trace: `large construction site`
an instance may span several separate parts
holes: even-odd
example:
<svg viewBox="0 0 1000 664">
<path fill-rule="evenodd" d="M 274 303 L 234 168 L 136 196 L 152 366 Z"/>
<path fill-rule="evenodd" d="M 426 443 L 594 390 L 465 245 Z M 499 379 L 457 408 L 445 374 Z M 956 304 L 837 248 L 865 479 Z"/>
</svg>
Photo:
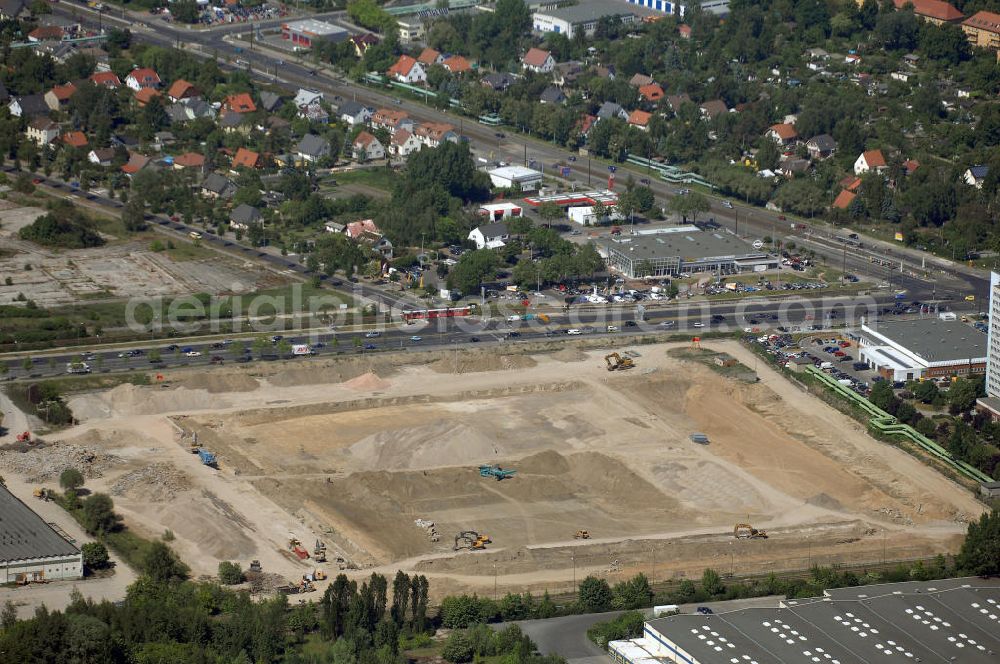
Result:
<svg viewBox="0 0 1000 664">
<path fill-rule="evenodd" d="M 152 537 L 171 530 L 173 545 L 197 575 L 215 575 L 219 560 L 256 561 L 276 578 L 297 579 L 312 569 L 426 573 L 435 595 L 459 591 L 562 591 L 589 573 L 614 581 L 641 571 L 657 580 L 699 575 L 706 566 L 735 574 L 921 557 L 957 550 L 968 522 L 985 510 L 974 494 L 898 448 L 873 440 L 859 425 L 763 366 L 757 382 L 742 380 L 675 353 L 682 345 L 619 346 L 617 358 L 594 346 L 533 346 L 319 358 L 307 362 L 167 373 L 163 384 L 76 395 L 69 403 L 82 424 L 47 437 L 47 448 L 26 453 L 0 452 L 2 472 L 44 483 L 58 477 L 62 455 L 83 466 L 91 489 L 111 493 L 128 526 Z M 715 347 L 752 366 L 750 352 L 735 342 L 719 342 Z M 315 563 L 314 541 L 323 541 L 327 563 Z"/>
</svg>

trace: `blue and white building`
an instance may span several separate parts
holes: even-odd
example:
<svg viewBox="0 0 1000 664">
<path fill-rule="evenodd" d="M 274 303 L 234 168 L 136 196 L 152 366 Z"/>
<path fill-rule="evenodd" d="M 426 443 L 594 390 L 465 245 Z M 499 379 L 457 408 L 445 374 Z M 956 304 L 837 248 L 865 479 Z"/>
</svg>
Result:
<svg viewBox="0 0 1000 664">
<path fill-rule="evenodd" d="M 684 16 L 689 5 L 694 4 L 687 2 L 671 2 L 667 0 L 626 0 L 632 4 L 666 14 L 674 14 L 680 16 Z M 728 14 L 729 10 L 729 0 L 703 0 L 700 3 L 701 8 L 707 12 L 720 15 Z"/>
</svg>

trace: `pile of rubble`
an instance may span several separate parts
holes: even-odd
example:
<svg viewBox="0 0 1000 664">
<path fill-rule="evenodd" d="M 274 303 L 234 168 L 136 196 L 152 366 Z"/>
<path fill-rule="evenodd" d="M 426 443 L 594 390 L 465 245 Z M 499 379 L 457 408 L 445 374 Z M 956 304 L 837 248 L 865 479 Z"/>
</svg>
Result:
<svg viewBox="0 0 1000 664">
<path fill-rule="evenodd" d="M 24 452 L 4 450 L 0 451 L 0 469 L 23 476 L 30 482 L 41 482 L 57 480 L 62 472 L 69 468 L 76 468 L 87 478 L 101 477 L 108 469 L 123 461 L 120 457 L 85 446 L 68 444 L 48 444 L 43 447 L 36 447 Z"/>
<path fill-rule="evenodd" d="M 431 542 L 438 542 L 440 538 L 436 529 L 434 522 L 419 518 L 414 520 L 415 524 L 419 527 L 425 529 Z"/>
<path fill-rule="evenodd" d="M 150 501 L 165 501 L 173 499 L 178 492 L 184 491 L 190 488 L 190 483 L 188 477 L 176 468 L 166 464 L 151 464 L 124 474 L 111 485 L 110 493 L 115 496 L 127 495 L 129 498 Z"/>
</svg>

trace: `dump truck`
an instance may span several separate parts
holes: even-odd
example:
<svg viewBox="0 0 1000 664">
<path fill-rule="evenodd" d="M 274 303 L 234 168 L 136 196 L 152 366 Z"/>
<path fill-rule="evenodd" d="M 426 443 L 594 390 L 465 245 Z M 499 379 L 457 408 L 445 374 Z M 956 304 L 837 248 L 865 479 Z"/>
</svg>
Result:
<svg viewBox="0 0 1000 664">
<path fill-rule="evenodd" d="M 304 344 L 293 344 L 292 347 L 292 355 L 297 356 L 301 356 L 312 355 L 313 351 L 308 345 Z"/>
<path fill-rule="evenodd" d="M 86 362 L 71 362 L 66 364 L 66 372 L 69 374 L 87 374 L 91 373 L 91 368 Z"/>
<path fill-rule="evenodd" d="M 48 501 L 52 500 L 52 495 L 50 490 L 42 487 L 36 487 L 33 491 L 33 496 L 41 500 Z"/>
<path fill-rule="evenodd" d="M 574 535 L 574 539 L 590 539 L 589 531 L 585 530 L 578 530 Z"/>
<path fill-rule="evenodd" d="M 206 449 L 198 447 L 197 452 L 202 463 L 207 466 L 215 467 L 217 463 L 217 459 L 215 454 L 211 452 Z"/>
</svg>

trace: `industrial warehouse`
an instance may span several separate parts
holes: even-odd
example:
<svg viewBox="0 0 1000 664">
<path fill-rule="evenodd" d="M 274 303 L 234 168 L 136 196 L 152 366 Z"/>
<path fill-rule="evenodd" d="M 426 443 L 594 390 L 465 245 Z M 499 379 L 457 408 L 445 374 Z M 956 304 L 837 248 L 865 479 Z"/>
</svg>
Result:
<svg viewBox="0 0 1000 664">
<path fill-rule="evenodd" d="M 986 373 L 987 336 L 978 330 L 959 321 L 943 320 L 937 316 L 914 320 L 862 323 L 860 330 L 852 334 L 859 342 L 861 360 L 888 380 L 901 381 L 941 378 Z"/>
<path fill-rule="evenodd" d="M 718 231 L 703 231 L 695 226 L 687 225 L 638 234 L 613 237 L 598 244 L 597 247 L 609 266 L 629 278 L 675 276 L 683 273 L 714 272 L 721 274 L 732 274 L 747 271 L 762 271 L 777 268 L 779 263 L 777 258 L 755 248 L 733 235 Z"/>
<path fill-rule="evenodd" d="M 0 483 L 0 584 L 11 583 L 24 583 L 68 579 L 79 579 L 83 577 L 83 564 L 81 551 L 57 532 L 38 515 Z"/>
<path fill-rule="evenodd" d="M 332 24 L 314 19 L 306 19 L 288 23 L 282 24 L 281 29 L 282 39 L 292 42 L 296 47 L 305 48 L 311 48 L 313 42 L 317 41 L 340 42 L 348 38 L 349 34 L 345 29 Z"/>
<path fill-rule="evenodd" d="M 869 664 L 876 661 L 957 662 L 964 664 L 994 664 L 1000 660 L 1000 584 L 995 580 L 967 578 L 921 582 L 911 582 L 829 590 L 823 598 L 783 601 L 779 608 L 751 608 L 715 615 L 685 614 L 654 619 L 646 622 L 642 638 L 609 643 L 612 659 L 622 664 L 795 664 L 810 662 L 821 664 Z"/>
</svg>

